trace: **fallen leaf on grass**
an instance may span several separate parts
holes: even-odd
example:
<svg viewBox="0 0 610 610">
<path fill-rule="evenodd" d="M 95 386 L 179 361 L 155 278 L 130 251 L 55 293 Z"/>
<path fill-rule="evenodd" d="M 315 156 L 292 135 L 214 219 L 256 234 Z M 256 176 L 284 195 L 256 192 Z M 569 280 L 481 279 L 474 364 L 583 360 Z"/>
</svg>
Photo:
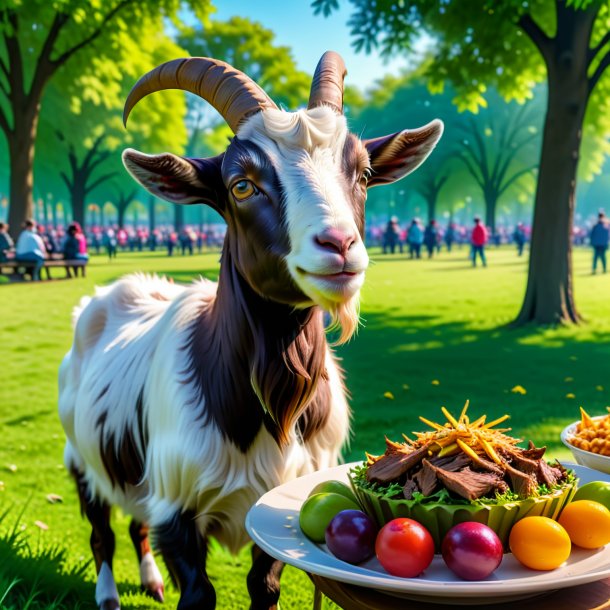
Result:
<svg viewBox="0 0 610 610">
<path fill-rule="evenodd" d="M 597 385 L 596 388 L 596 390 L 602 392 L 600 391 L 604 391 L 604 387 L 601 385 Z"/>
<path fill-rule="evenodd" d="M 63 497 L 57 494 L 55 494 L 51 493 L 46 496 L 47 501 L 52 504 L 59 503 L 63 502 Z"/>
<path fill-rule="evenodd" d="M 9 464 L 7 467 L 7 469 L 11 472 L 16 472 L 18 468 L 17 467 L 15 464 Z"/>
<path fill-rule="evenodd" d="M 387 399 L 394 400 L 395 397 L 394 396 L 392 392 L 388 391 L 386 391 L 383 396 Z"/>
<path fill-rule="evenodd" d="M 436 379 L 435 379 L 431 381 L 431 385 L 435 385 L 436 386 L 440 385 L 440 381 Z"/>
<path fill-rule="evenodd" d="M 575 379 L 572 377 L 565 377 L 564 380 L 566 382 L 571 382 Z"/>
<path fill-rule="evenodd" d="M 566 398 L 571 399 L 575 399 L 575 394 L 571 393 L 567 393 L 566 396 Z"/>
<path fill-rule="evenodd" d="M 37 527 L 44 531 L 47 531 L 49 528 L 49 526 L 45 523 L 39 520 L 36 520 L 34 523 Z"/>
<path fill-rule="evenodd" d="M 528 392 L 526 390 L 523 386 L 519 385 L 515 385 L 511 390 L 512 393 L 524 395 Z"/>
</svg>

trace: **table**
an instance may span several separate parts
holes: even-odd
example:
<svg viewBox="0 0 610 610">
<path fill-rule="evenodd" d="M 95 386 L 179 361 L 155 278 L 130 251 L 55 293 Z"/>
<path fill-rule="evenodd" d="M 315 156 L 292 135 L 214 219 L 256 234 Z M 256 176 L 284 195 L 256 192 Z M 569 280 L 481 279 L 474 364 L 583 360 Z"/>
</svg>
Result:
<svg viewBox="0 0 610 610">
<path fill-rule="evenodd" d="M 342 583 L 320 575 L 308 574 L 317 589 L 345 610 L 453 610 L 466 609 L 466 606 L 427 603 L 402 599 L 370 589 Z M 599 610 L 610 608 L 610 578 L 596 582 L 560 590 L 553 593 L 522 600 L 501 604 L 489 604 L 471 607 L 467 610 L 505 610 L 517 608 L 521 610 Z"/>
</svg>

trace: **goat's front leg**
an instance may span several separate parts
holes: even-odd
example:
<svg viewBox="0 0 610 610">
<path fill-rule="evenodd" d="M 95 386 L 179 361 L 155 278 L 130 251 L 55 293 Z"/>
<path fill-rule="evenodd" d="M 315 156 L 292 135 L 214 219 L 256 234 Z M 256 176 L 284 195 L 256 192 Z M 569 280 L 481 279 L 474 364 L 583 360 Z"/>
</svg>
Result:
<svg viewBox="0 0 610 610">
<path fill-rule="evenodd" d="M 282 571 L 284 567 L 284 563 L 275 559 L 264 552 L 257 545 L 253 545 L 252 550 L 252 566 L 247 578 L 247 585 L 251 600 L 251 610 L 276 610 L 280 594 L 280 579 Z"/>
<path fill-rule="evenodd" d="M 180 599 L 176 610 L 213 610 L 216 605 L 216 596 L 214 588 L 209 579 L 206 572 L 207 546 L 207 539 L 202 536 L 197 527 L 192 513 L 176 513 L 174 517 L 161 526 L 155 529 L 155 537 L 159 548 L 172 577 L 180 592 Z"/>
</svg>

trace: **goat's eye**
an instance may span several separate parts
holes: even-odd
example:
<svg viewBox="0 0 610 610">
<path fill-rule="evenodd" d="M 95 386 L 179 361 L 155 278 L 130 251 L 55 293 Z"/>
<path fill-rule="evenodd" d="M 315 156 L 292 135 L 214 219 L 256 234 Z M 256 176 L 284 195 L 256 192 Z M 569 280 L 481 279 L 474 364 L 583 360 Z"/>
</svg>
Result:
<svg viewBox="0 0 610 610">
<path fill-rule="evenodd" d="M 362 173 L 360 177 L 360 181 L 365 185 L 367 184 L 372 175 L 372 170 L 369 168 L 365 168 Z"/>
<path fill-rule="evenodd" d="M 256 189 L 254 185 L 251 181 L 247 180 L 240 180 L 231 187 L 231 192 L 237 201 L 242 201 L 247 199 L 256 193 Z"/>
</svg>

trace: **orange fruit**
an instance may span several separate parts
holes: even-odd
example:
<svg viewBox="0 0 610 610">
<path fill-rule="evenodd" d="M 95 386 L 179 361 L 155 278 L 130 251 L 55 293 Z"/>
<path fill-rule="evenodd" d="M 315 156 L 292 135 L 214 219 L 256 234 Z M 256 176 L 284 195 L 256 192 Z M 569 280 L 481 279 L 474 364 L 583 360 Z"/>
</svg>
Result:
<svg viewBox="0 0 610 610">
<path fill-rule="evenodd" d="M 601 547 L 610 542 L 610 510 L 600 503 L 592 500 L 577 500 L 567 505 L 562 511 L 559 522 L 567 531 L 572 543 L 586 549 L 593 549 Z"/>
<path fill-rule="evenodd" d="M 569 557 L 571 549 L 570 537 L 564 528 L 559 523 L 549 518 L 540 516 L 524 517 L 514 525 L 509 536 L 509 548 L 517 560 L 527 567 L 536 570 L 551 570 L 557 568 Z"/>
</svg>

